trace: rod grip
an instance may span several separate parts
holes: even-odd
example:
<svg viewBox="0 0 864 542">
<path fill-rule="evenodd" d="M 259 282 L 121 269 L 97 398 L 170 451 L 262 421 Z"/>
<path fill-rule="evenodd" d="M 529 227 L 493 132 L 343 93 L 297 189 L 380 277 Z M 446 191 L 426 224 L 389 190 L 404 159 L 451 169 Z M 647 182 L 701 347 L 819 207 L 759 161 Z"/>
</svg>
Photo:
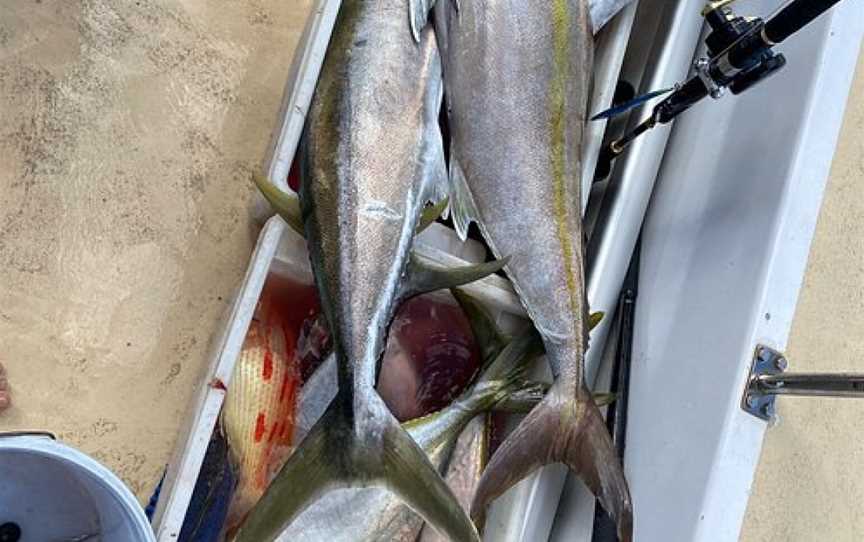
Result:
<svg viewBox="0 0 864 542">
<path fill-rule="evenodd" d="M 765 25 L 765 36 L 774 43 L 780 43 L 793 34 L 797 32 L 842 0 L 795 0 L 784 8 Z"/>
</svg>

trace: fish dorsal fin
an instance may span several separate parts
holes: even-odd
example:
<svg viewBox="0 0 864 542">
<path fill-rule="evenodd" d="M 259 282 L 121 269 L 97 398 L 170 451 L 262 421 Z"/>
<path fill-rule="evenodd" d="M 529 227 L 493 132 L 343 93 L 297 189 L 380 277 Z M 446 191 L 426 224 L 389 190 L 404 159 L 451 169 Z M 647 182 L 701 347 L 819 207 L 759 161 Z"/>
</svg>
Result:
<svg viewBox="0 0 864 542">
<path fill-rule="evenodd" d="M 509 258 L 474 265 L 470 265 L 453 268 L 440 267 L 426 262 L 412 252 L 405 277 L 402 282 L 399 298 L 400 302 L 418 295 L 443 289 L 448 289 L 468 284 L 486 277 L 502 269 L 508 262 Z"/>
<path fill-rule="evenodd" d="M 453 221 L 458 235 L 464 241 L 467 237 L 468 230 L 472 221 L 476 222 L 479 218 L 479 214 L 472 194 L 468 185 L 466 177 L 455 152 L 451 152 L 450 166 L 449 170 L 450 190 L 450 207 Z"/>
<path fill-rule="evenodd" d="M 496 412 L 516 413 L 525 414 L 529 412 L 540 403 L 549 391 L 550 387 L 548 383 L 536 381 L 525 381 L 522 385 L 522 387 L 496 403 L 492 410 Z M 617 393 L 602 392 L 598 392 L 593 394 L 594 401 L 598 408 L 602 408 L 610 405 L 616 401 L 618 397 Z"/>
</svg>

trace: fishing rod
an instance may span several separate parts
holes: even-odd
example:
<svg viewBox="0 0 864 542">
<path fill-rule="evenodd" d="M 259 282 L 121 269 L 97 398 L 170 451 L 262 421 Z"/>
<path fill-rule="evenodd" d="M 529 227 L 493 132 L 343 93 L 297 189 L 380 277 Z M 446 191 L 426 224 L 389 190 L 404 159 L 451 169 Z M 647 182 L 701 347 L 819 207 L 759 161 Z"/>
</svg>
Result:
<svg viewBox="0 0 864 542">
<path fill-rule="evenodd" d="M 610 163 L 621 154 L 636 138 L 660 124 L 666 124 L 708 96 L 719 100 L 728 89 L 733 95 L 739 95 L 780 71 L 786 64 L 785 56 L 774 51 L 774 47 L 802 29 L 842 0 L 791 0 L 766 21 L 758 17 L 745 17 L 735 14 L 729 6 L 736 0 L 719 0 L 708 2 L 702 13 L 711 30 L 706 39 L 707 55 L 694 63 L 695 74 L 688 80 L 668 89 L 653 91 L 595 115 L 591 120 L 600 120 L 615 117 L 663 94 L 672 93 L 655 107 L 650 117 L 620 138 L 609 143 L 601 152 L 600 162 Z"/>
</svg>

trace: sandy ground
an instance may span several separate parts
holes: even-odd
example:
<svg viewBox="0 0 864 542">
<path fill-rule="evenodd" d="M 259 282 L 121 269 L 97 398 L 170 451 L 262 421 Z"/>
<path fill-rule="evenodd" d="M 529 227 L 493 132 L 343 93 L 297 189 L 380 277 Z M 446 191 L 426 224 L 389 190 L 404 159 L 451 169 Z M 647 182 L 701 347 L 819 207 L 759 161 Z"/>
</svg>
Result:
<svg viewBox="0 0 864 542">
<path fill-rule="evenodd" d="M 277 113 L 294 47 L 312 1 L 112 0 L 3 0 L 0 12 L 0 361 L 7 366 L 15 406 L 0 417 L 0 430 L 46 429 L 109 465 L 143 499 L 150 493 L 167 460 L 192 390 L 200 378 L 208 342 L 245 269 L 257 229 L 252 223 L 250 170 L 260 166 Z"/>
<path fill-rule="evenodd" d="M 117 472 L 142 500 L 147 497 L 168 458 L 191 392 L 201 374 L 207 343 L 244 270 L 257 229 L 253 223 L 249 173 L 263 157 L 295 45 L 311 0 L 139 0 L 3 0 L 0 16 L 0 361 L 7 366 L 14 396 L 14 408 L 0 416 L 0 430 L 43 429 L 97 457 Z M 783 400 L 780 407 L 783 423 L 769 432 L 742 538 L 747 541 L 860 540 L 864 527 L 864 484 L 856 474 L 864 463 L 864 446 L 854 428 L 864 416 L 864 401 Z M 864 65 L 862 61 L 820 221 L 789 350 L 794 369 L 859 369 L 864 347 L 864 222 Z"/>
</svg>

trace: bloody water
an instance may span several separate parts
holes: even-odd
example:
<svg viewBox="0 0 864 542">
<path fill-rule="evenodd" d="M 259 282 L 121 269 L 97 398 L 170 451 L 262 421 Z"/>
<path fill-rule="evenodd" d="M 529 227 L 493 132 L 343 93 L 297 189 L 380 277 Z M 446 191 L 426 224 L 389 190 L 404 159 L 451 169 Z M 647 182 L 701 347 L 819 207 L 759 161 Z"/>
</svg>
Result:
<svg viewBox="0 0 864 542">
<path fill-rule="evenodd" d="M 468 320 L 458 305 L 430 296 L 423 296 L 405 302 L 400 308 L 393 322 L 378 381 L 378 391 L 397 419 L 405 421 L 429 414 L 446 406 L 462 392 L 479 369 L 480 353 L 473 336 Z"/>
<path fill-rule="evenodd" d="M 300 383 L 304 382 L 320 363 L 329 349 L 329 339 L 320 317 L 320 304 L 314 285 L 302 283 L 271 273 L 265 283 L 256 313 L 261 315 L 269 321 L 281 326 L 286 338 L 286 343 L 294 346 L 287 355 L 301 375 Z"/>
<path fill-rule="evenodd" d="M 379 375 L 378 391 L 397 419 L 404 421 L 428 414 L 444 407 L 463 391 L 479 368 L 480 354 L 467 319 L 458 305 L 432 296 L 424 296 L 407 301 L 400 307 L 392 324 L 384 357 Z M 330 340 L 314 287 L 271 274 L 266 283 L 259 307 L 259 312 L 281 322 L 286 338 L 286 344 L 296 344 L 294 355 L 303 383 L 311 375 L 331 349 Z"/>
</svg>

